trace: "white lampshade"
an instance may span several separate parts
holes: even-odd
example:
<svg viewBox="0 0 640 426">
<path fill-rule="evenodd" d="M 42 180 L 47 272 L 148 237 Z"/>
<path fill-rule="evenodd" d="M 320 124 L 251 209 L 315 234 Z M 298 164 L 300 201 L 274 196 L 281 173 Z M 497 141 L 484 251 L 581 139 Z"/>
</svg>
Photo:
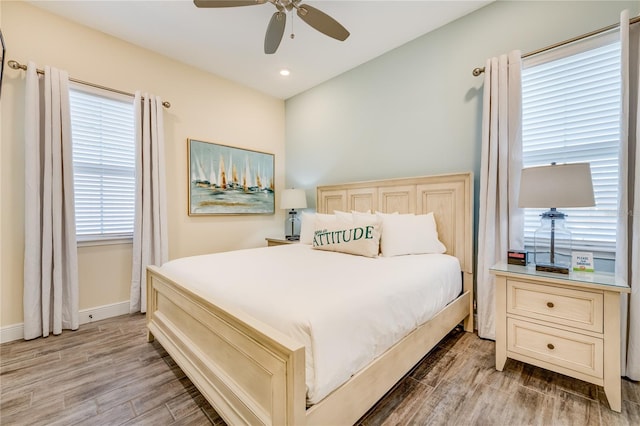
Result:
<svg viewBox="0 0 640 426">
<path fill-rule="evenodd" d="M 589 163 L 577 163 L 573 164 L 554 165 L 526 168 L 522 170 L 518 206 L 530 208 L 554 208 L 585 207 L 594 206 L 595 204 L 591 173 Z"/>
<path fill-rule="evenodd" d="M 305 208 L 307 207 L 306 196 L 305 191 L 301 189 L 286 189 L 282 191 L 280 209 L 294 209 Z"/>
</svg>

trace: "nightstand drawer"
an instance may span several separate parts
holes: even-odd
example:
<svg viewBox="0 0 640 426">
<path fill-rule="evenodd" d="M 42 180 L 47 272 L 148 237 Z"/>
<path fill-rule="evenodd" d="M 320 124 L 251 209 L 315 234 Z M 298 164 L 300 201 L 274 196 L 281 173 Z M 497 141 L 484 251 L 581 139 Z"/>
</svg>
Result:
<svg viewBox="0 0 640 426">
<path fill-rule="evenodd" d="M 570 332 L 527 322 L 516 319 L 511 318 L 507 319 L 507 350 L 516 353 L 599 378 L 603 378 L 603 340 L 598 338 Z"/>
<path fill-rule="evenodd" d="M 603 294 L 599 292 L 556 287 L 509 279 L 507 283 L 507 309 L 508 313 L 578 328 L 601 333 L 603 332 Z"/>
</svg>

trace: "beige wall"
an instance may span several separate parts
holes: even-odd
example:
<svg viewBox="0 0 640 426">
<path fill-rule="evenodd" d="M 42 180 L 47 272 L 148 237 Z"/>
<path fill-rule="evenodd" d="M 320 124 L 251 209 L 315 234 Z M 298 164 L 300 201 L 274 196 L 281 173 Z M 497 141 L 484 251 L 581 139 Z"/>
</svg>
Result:
<svg viewBox="0 0 640 426">
<path fill-rule="evenodd" d="M 39 67 L 49 65 L 67 70 L 72 77 L 129 92 L 140 90 L 155 94 L 171 102 L 171 108 L 165 111 L 165 130 L 170 250 L 171 258 L 208 252 L 262 246 L 266 236 L 277 236 L 283 232 L 284 214 L 277 209 L 275 215 L 258 216 L 192 217 L 187 216 L 187 177 L 186 140 L 191 137 L 275 154 L 276 188 L 282 188 L 284 181 L 284 102 L 104 34 L 55 16 L 25 3 L 2 0 L 0 4 L 0 24 L 7 46 L 7 59 L 14 59 L 24 63 L 32 59 Z M 0 328 L 23 322 L 22 306 L 23 254 L 24 249 L 23 144 L 24 72 L 5 68 L 0 115 L 0 226 Z M 80 310 L 129 300 L 131 244 L 79 247 Z"/>
</svg>

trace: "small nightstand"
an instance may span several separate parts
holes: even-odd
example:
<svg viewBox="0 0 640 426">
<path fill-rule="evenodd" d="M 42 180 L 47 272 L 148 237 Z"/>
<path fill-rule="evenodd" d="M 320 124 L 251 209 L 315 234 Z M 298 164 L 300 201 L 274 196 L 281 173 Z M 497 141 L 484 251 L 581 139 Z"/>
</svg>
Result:
<svg viewBox="0 0 640 426">
<path fill-rule="evenodd" d="M 285 238 L 264 238 L 267 242 L 267 246 L 270 247 L 281 245 L 291 244 L 295 244 L 299 243 L 299 240 L 288 240 Z"/>
<path fill-rule="evenodd" d="M 620 294 L 631 292 L 626 283 L 612 274 L 598 273 L 570 273 L 565 275 L 536 271 L 534 266 L 522 266 L 500 263 L 493 266 L 490 271 L 496 276 L 496 369 L 502 371 L 507 358 L 518 360 L 604 387 L 611 410 L 621 412 L 620 343 Z"/>
</svg>

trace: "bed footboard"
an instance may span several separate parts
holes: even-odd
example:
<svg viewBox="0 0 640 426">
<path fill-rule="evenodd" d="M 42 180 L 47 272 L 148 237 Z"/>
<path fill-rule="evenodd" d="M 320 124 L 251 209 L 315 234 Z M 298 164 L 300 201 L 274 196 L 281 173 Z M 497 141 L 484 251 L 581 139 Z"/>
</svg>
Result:
<svg viewBox="0 0 640 426">
<path fill-rule="evenodd" d="M 154 267 L 149 267 L 147 273 L 147 322 L 150 340 L 156 338 L 205 397 L 228 424 L 277 425 L 290 425 L 305 424 L 305 377 L 304 346 L 278 331 L 256 321 L 241 311 L 215 305 L 190 292 Z"/>
</svg>

